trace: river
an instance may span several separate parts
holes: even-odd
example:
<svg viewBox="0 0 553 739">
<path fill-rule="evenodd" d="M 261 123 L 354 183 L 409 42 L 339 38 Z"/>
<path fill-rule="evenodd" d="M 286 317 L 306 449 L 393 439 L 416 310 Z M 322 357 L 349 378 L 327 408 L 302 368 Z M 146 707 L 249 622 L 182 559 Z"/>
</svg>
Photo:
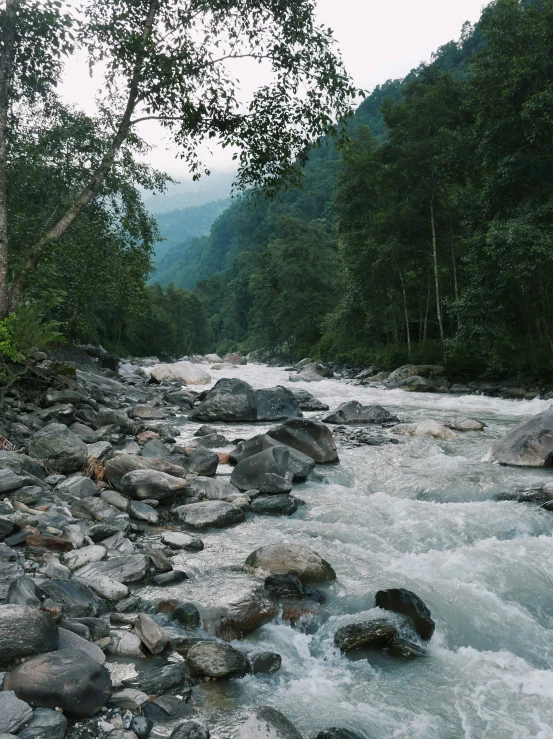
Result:
<svg viewBox="0 0 553 739">
<path fill-rule="evenodd" d="M 553 514 L 526 504 L 496 501 L 496 494 L 551 476 L 551 472 L 501 467 L 481 462 L 485 450 L 514 424 L 551 406 L 551 401 L 512 401 L 487 397 L 422 394 L 357 386 L 336 379 L 301 385 L 333 408 L 352 398 L 366 404 L 381 404 L 404 421 L 431 418 L 442 422 L 471 416 L 487 423 L 486 431 L 465 433 L 448 442 L 407 437 L 401 444 L 377 447 L 339 448 L 340 465 L 319 466 L 305 484 L 294 486 L 293 494 L 305 502 L 292 517 L 251 516 L 240 526 L 203 534 L 204 552 L 180 554 L 180 565 L 190 574 L 191 581 L 150 595 L 176 595 L 204 605 L 232 596 L 253 581 L 237 569 L 256 547 L 285 540 L 308 544 L 334 566 L 338 580 L 326 589 L 325 619 L 314 633 L 305 633 L 277 620 L 235 644 L 239 649 L 272 649 L 283 656 L 282 668 L 276 675 L 205 684 L 194 690 L 194 700 L 217 738 L 232 737 L 236 721 L 252 707 L 270 704 L 285 714 L 308 739 L 329 726 L 347 727 L 368 739 L 496 739 L 553 738 Z M 418 594 L 431 610 L 437 626 L 425 659 L 405 662 L 383 655 L 370 662 L 343 657 L 332 645 L 337 627 L 383 613 L 373 607 L 376 590 L 402 586 Z M 212 373 L 215 381 L 222 376 L 239 377 L 257 388 L 290 385 L 286 371 L 255 364 Z M 213 424 L 229 439 L 253 436 L 276 424 L 220 424 Z M 200 424 L 184 423 L 182 441 L 188 440 Z M 223 466 L 218 473 L 230 474 L 232 468 Z M 320 418 L 324 414 L 308 413 L 308 417 Z"/>
</svg>

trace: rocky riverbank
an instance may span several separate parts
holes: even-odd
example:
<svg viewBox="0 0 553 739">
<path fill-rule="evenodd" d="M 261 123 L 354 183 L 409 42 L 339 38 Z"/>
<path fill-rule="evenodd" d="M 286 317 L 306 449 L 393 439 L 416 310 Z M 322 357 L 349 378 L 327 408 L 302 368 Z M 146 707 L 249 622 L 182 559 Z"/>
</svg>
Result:
<svg viewBox="0 0 553 739">
<path fill-rule="evenodd" d="M 211 730 L 204 709 L 198 719 L 197 689 L 206 682 L 251 679 L 269 680 L 283 665 L 280 653 L 244 648 L 240 640 L 276 618 L 300 630 L 317 629 L 324 614 L 325 589 L 336 579 L 335 568 L 308 545 L 289 543 L 256 547 L 239 567 L 248 579 L 246 589 L 227 597 L 217 610 L 178 595 L 178 585 L 190 579 L 182 554 L 192 559 L 205 557 L 204 533 L 219 529 L 236 530 L 252 516 L 290 516 L 303 504 L 295 490 L 318 466 L 338 463 L 339 447 L 398 443 L 407 435 L 450 440 L 460 433 L 483 431 L 484 425 L 473 419 L 459 419 L 448 426 L 431 420 L 406 424 L 384 408 L 348 401 L 318 421 L 303 414 L 331 410 L 305 389 L 278 387 L 257 390 L 238 378 L 223 378 L 207 391 L 210 365 L 214 372 L 243 363 L 239 356 L 163 364 L 154 359 L 120 364 L 92 349 L 79 355 L 76 362 L 38 356 L 25 382 L 7 389 L 4 400 L 0 462 L 0 651 L 0 737 L 70 739 L 170 737 L 174 739 L 208 739 Z M 435 623 L 425 603 L 407 588 L 390 588 L 374 593 L 379 617 L 359 620 L 335 631 L 335 648 L 358 658 L 378 650 L 392 660 L 423 660 Z M 302 739 L 298 730 L 275 708 L 260 706 L 232 728 L 239 739 Z M 209 423 L 275 423 L 266 433 L 229 440 Z M 317 739 L 366 739 L 340 725 L 318 734 Z M 290 371 L 297 375 L 322 377 L 330 369 L 309 362 Z M 199 424 L 192 444 L 177 443 L 188 418 Z M 534 466 L 544 466 L 551 450 L 545 443 Z M 392 382 L 421 376 L 404 367 Z M 131 670 L 125 678 L 107 667 L 127 664 Z M 541 433 L 540 421 L 521 436 Z M 550 499 L 542 485 L 540 502 Z"/>
</svg>

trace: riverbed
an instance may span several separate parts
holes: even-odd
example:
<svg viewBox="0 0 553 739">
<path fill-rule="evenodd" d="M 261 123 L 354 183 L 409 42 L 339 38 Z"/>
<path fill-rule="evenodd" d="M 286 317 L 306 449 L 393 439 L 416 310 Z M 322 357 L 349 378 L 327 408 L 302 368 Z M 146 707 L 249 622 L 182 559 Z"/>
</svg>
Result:
<svg viewBox="0 0 553 739">
<path fill-rule="evenodd" d="M 253 578 L 238 571 L 248 554 L 259 546 L 284 540 L 307 544 L 332 564 L 338 580 L 326 589 L 325 615 L 316 629 L 297 629 L 277 619 L 234 645 L 241 649 L 267 649 L 283 655 L 282 670 L 271 676 L 207 683 L 194 690 L 194 708 L 208 721 L 214 737 L 231 738 L 238 719 L 254 706 L 271 705 L 284 713 L 308 739 L 329 726 L 346 727 L 368 739 L 496 739 L 553 738 L 553 514 L 531 505 L 496 501 L 496 495 L 539 480 L 551 479 L 553 472 L 501 467 L 480 461 L 488 447 L 516 423 L 549 407 L 552 401 L 512 401 L 488 397 L 423 394 L 359 386 L 335 379 L 295 386 L 304 387 L 333 409 L 346 400 L 382 405 L 405 422 L 431 418 L 443 422 L 472 416 L 487 424 L 485 431 L 464 433 L 449 441 L 406 438 L 396 445 L 339 447 L 340 465 L 319 465 L 306 483 L 294 486 L 293 494 L 305 502 L 292 517 L 248 516 L 248 521 L 233 528 L 203 534 L 204 552 L 180 554 L 179 563 L 192 579 L 175 587 L 148 591 L 152 597 L 177 595 L 208 607 L 250 586 Z M 383 613 L 373 607 L 376 590 L 399 586 L 414 591 L 429 607 L 437 626 L 425 659 L 401 662 L 384 654 L 371 660 L 353 661 L 333 648 L 333 635 L 338 627 Z M 291 386 L 285 370 L 255 364 L 212 372 L 214 382 L 221 377 L 239 377 L 255 387 Z M 228 439 L 248 438 L 277 424 L 215 424 Z M 182 419 L 182 442 L 188 441 L 199 426 Z M 231 467 L 220 466 L 219 474 L 230 474 Z M 305 413 L 307 417 L 321 418 L 325 413 Z"/>
</svg>

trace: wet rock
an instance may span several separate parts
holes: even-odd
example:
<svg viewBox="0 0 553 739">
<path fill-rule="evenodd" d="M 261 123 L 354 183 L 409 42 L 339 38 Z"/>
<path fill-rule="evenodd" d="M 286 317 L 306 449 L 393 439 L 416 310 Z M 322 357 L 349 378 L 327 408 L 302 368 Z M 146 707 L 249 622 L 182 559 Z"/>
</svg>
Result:
<svg viewBox="0 0 553 739">
<path fill-rule="evenodd" d="M 178 570 L 173 570 L 172 572 L 162 573 L 157 575 L 152 578 L 152 581 L 155 585 L 160 586 L 173 585 L 188 580 L 188 576 L 185 572 Z"/>
<path fill-rule="evenodd" d="M 391 385 L 412 377 L 417 376 L 430 379 L 442 376 L 445 371 L 445 367 L 438 365 L 403 365 L 388 375 L 388 383 Z"/>
<path fill-rule="evenodd" d="M 131 729 L 136 735 L 140 739 L 148 739 L 153 728 L 153 722 L 145 716 L 134 716 L 131 722 Z"/>
<path fill-rule="evenodd" d="M 457 437 L 457 434 L 439 422 L 431 419 L 427 419 L 417 423 L 411 423 L 399 424 L 390 428 L 390 433 L 398 435 L 412 436 L 432 438 L 440 440 L 449 440 Z"/>
<path fill-rule="evenodd" d="M 192 708 L 188 706 L 185 700 L 173 695 L 167 694 L 154 699 L 143 707 L 144 715 L 156 722 L 166 722 L 170 720 L 175 719 L 184 715 L 189 715 L 194 712 Z"/>
<path fill-rule="evenodd" d="M 365 739 L 359 734 L 357 734 L 347 729 L 337 728 L 331 728 L 324 730 L 317 735 L 314 739 Z"/>
<path fill-rule="evenodd" d="M 91 617 L 83 617 L 71 620 L 74 623 L 79 623 L 88 628 L 89 631 L 93 640 L 97 640 L 109 636 L 109 626 L 103 619 Z"/>
<path fill-rule="evenodd" d="M 33 579 L 26 577 L 19 577 L 11 582 L 7 592 L 6 603 L 15 605 L 28 606 L 35 608 L 41 608 L 41 602 L 38 589 Z"/>
<path fill-rule="evenodd" d="M 53 579 L 40 583 L 40 591 L 54 603 L 58 604 L 63 607 L 63 612 L 65 617 L 74 617 L 97 616 L 105 611 L 105 606 L 103 602 L 86 584 L 74 581 L 75 580 Z"/>
<path fill-rule="evenodd" d="M 155 655 L 160 654 L 165 650 L 169 643 L 169 639 L 163 631 L 148 614 L 140 614 L 134 626 L 135 632 L 138 636 L 143 644 L 150 653 Z"/>
<path fill-rule="evenodd" d="M 178 453 L 176 447 L 170 461 L 179 466 L 184 470 L 185 474 L 196 474 L 202 476 L 211 476 L 215 475 L 219 464 L 219 454 L 201 446 L 191 449 L 179 449 Z"/>
<path fill-rule="evenodd" d="M 99 441 L 93 444 L 87 444 L 87 448 L 88 458 L 97 461 L 101 461 L 105 459 L 111 452 L 113 448 L 111 444 L 107 441 Z"/>
<path fill-rule="evenodd" d="M 331 463 L 338 462 L 338 456 L 332 435 L 328 427 L 319 422 L 306 419 L 291 419 L 280 426 L 269 431 L 268 435 L 280 442 L 305 454 L 318 463 Z"/>
<path fill-rule="evenodd" d="M 160 408 L 144 404 L 136 404 L 129 412 L 130 417 L 134 419 L 149 420 L 162 420 L 166 418 L 166 413 Z"/>
<path fill-rule="evenodd" d="M 93 577 L 83 578 L 83 582 L 98 595 L 108 601 L 117 602 L 121 601 L 129 595 L 129 589 L 123 584 L 111 578 L 103 576 L 97 576 Z"/>
<path fill-rule="evenodd" d="M 117 426 L 125 433 L 130 434 L 134 434 L 135 430 L 135 422 L 129 418 L 128 414 L 125 410 L 119 409 L 103 409 L 98 412 L 95 423 L 96 429 L 100 429 L 106 426 Z"/>
<path fill-rule="evenodd" d="M 68 724 L 66 717 L 61 712 L 46 708 L 38 708 L 33 713 L 31 720 L 23 730 L 18 735 L 19 739 L 64 739 Z"/>
<path fill-rule="evenodd" d="M 279 654 L 272 652 L 255 652 L 247 655 L 248 665 L 248 670 L 253 674 L 273 674 L 279 670 L 283 661 Z"/>
<path fill-rule="evenodd" d="M 214 434 L 206 435 L 199 437 L 196 442 L 197 446 L 208 448 L 220 448 L 226 446 L 229 442 L 222 434 L 216 433 Z"/>
<path fill-rule="evenodd" d="M 92 659 L 100 664 L 104 664 L 106 660 L 104 653 L 99 647 L 73 632 L 63 628 L 58 628 L 59 638 L 59 649 L 64 650 L 68 649 L 73 650 L 79 650 L 87 654 Z"/>
<path fill-rule="evenodd" d="M 119 483 L 119 486 L 122 492 L 137 500 L 153 499 L 158 500 L 163 500 L 187 494 L 188 482 L 183 479 L 175 477 L 160 471 L 143 469 L 129 472 L 122 477 Z"/>
<path fill-rule="evenodd" d="M 425 650 L 413 643 L 405 639 L 396 636 L 388 646 L 388 652 L 391 656 L 402 659 L 416 659 L 427 656 Z"/>
<path fill-rule="evenodd" d="M 435 623 L 431 616 L 431 612 L 422 600 L 414 592 L 401 588 L 399 589 L 389 589 L 376 592 L 375 602 L 376 606 L 384 609 L 402 614 L 408 617 L 412 620 L 415 630 L 423 640 L 427 641 L 431 639 L 435 629 Z"/>
<path fill-rule="evenodd" d="M 301 734 L 283 714 L 271 707 L 262 707 L 255 710 L 238 729 L 237 739 L 303 739 Z"/>
<path fill-rule="evenodd" d="M 261 547 L 248 556 L 244 567 L 246 571 L 251 572 L 259 577 L 266 577 L 272 574 L 288 574 L 295 575 L 304 583 L 331 581 L 336 579 L 336 574 L 330 564 L 323 559 L 313 550 L 303 545 L 283 543 Z"/>
<path fill-rule="evenodd" d="M 16 733 L 32 718 L 32 708 L 24 701 L 19 699 L 13 691 L 4 690 L 0 695 L 0 732 L 12 733 Z"/>
<path fill-rule="evenodd" d="M 58 628 L 53 620 L 44 612 L 32 607 L 12 604 L 0 605 L 0 665 L 8 664 L 17 658 L 27 657 L 58 649 Z"/>
<path fill-rule="evenodd" d="M 7 493 L 18 489 L 26 485 L 30 476 L 18 474 L 10 469 L 0 469 L 0 494 Z M 31 481 L 35 479 L 31 477 Z"/>
<path fill-rule="evenodd" d="M 302 411 L 329 411 L 329 406 L 314 396 L 307 390 L 298 388 L 294 388 L 291 390 L 295 397 L 299 406 Z"/>
<path fill-rule="evenodd" d="M 129 498 L 114 490 L 103 490 L 100 495 L 101 499 L 118 510 L 123 512 L 127 512 L 129 504 Z M 114 529 L 111 533 L 115 533 Z M 89 536 L 91 535 L 89 530 Z"/>
<path fill-rule="evenodd" d="M 11 469 L 16 473 L 21 475 L 27 473 L 32 475 L 41 479 L 45 477 L 45 473 L 43 469 L 36 459 L 33 459 L 29 456 L 15 452 L 6 451 L 0 450 L 0 469 Z"/>
<path fill-rule="evenodd" d="M 250 506 L 251 512 L 261 515 L 291 515 L 296 512 L 298 505 L 298 500 L 287 494 L 282 495 L 261 495 L 256 497 L 252 502 Z"/>
<path fill-rule="evenodd" d="M 58 493 L 62 493 L 79 498 L 87 498 L 97 495 L 98 491 L 95 484 L 90 478 L 82 476 L 74 476 L 66 479 L 57 486 L 56 491 Z"/>
<path fill-rule="evenodd" d="M 186 505 L 175 508 L 173 512 L 188 526 L 197 529 L 201 529 L 211 527 L 222 528 L 236 524 L 245 520 L 245 515 L 244 511 L 228 503 L 221 501 L 207 501 Z"/>
<path fill-rule="evenodd" d="M 343 652 L 348 652 L 359 649 L 366 648 L 384 648 L 388 646 L 399 636 L 396 627 L 389 621 L 384 619 L 376 619 L 374 620 L 348 625 L 337 630 L 334 639 L 334 644 Z"/>
<path fill-rule="evenodd" d="M 295 575 L 287 574 L 275 574 L 269 576 L 265 579 L 264 586 L 265 590 L 270 594 L 272 598 L 279 600 L 284 599 L 290 599 L 294 600 L 309 599 L 322 604 L 324 598 L 321 592 L 306 585 Z"/>
<path fill-rule="evenodd" d="M 191 420 L 206 422 L 219 421 L 235 422 L 240 421 L 257 421 L 257 401 L 253 388 L 247 383 L 239 379 L 223 378 L 217 382 L 213 388 L 208 392 L 206 398 L 190 416 Z"/>
<path fill-rule="evenodd" d="M 141 672 L 131 678 L 127 678 L 122 681 L 124 686 L 137 689 L 151 695 L 159 694 L 170 690 L 189 685 L 189 672 L 187 667 L 183 662 L 164 665 L 153 671 Z"/>
<path fill-rule="evenodd" d="M 252 587 L 238 597 L 224 604 L 215 610 L 212 616 L 206 615 L 206 628 L 209 632 L 226 641 L 241 639 L 248 634 L 272 620 L 277 614 L 276 604 L 262 587 Z"/>
<path fill-rule="evenodd" d="M 162 541 L 173 549 L 178 550 L 199 551 L 203 550 L 204 546 L 202 540 L 189 534 L 175 531 L 171 531 L 162 533 Z"/>
<path fill-rule="evenodd" d="M 51 423 L 32 435 L 28 443 L 28 451 L 31 456 L 43 462 L 48 468 L 60 473 L 68 473 L 78 471 L 84 467 L 88 458 L 88 449 L 84 442 L 64 425 L 57 423 Z"/>
<path fill-rule="evenodd" d="M 177 478 L 183 478 L 187 472 L 184 468 L 176 463 L 172 464 L 164 460 L 156 459 L 149 459 L 133 455 L 123 454 L 119 454 L 106 462 L 105 467 L 105 477 L 115 488 L 119 489 L 121 480 L 127 473 L 138 470 L 155 470 Z"/>
<path fill-rule="evenodd" d="M 125 688 L 112 694 L 110 701 L 111 704 L 125 710 L 136 711 L 140 710 L 150 699 L 148 695 L 139 690 L 131 688 Z"/>
<path fill-rule="evenodd" d="M 74 573 L 76 577 L 87 579 L 93 579 L 99 576 L 106 577 L 121 583 L 128 583 L 140 581 L 147 575 L 150 565 L 150 561 L 148 557 L 144 555 L 137 554 L 128 556 L 119 557 L 103 562 L 99 562 L 88 565 L 79 570 Z"/>
<path fill-rule="evenodd" d="M 163 382 L 177 380 L 185 385 L 202 385 L 211 383 L 211 376 L 201 367 L 188 361 L 181 361 L 170 364 L 159 364 L 153 367 L 146 367 L 144 371 L 158 382 Z"/>
<path fill-rule="evenodd" d="M 142 448 L 141 452 L 138 449 L 137 453 L 141 453 L 142 457 L 156 459 L 167 459 L 171 454 L 169 448 L 159 439 L 150 439 Z"/>
<path fill-rule="evenodd" d="M 7 676 L 4 686 L 5 690 L 12 690 L 22 699 L 33 703 L 40 707 L 51 708 L 60 707 L 68 716 L 79 719 L 92 715 L 108 702 L 112 692 L 110 675 L 106 668 L 80 650 L 64 649 L 32 658 L 18 666 Z"/>
<path fill-rule="evenodd" d="M 170 735 L 169 739 L 210 739 L 210 733 L 207 727 L 201 722 L 194 720 L 188 720 L 176 727 Z"/>
<path fill-rule="evenodd" d="M 256 390 L 255 395 L 257 410 L 257 421 L 275 421 L 290 418 L 302 417 L 302 414 L 298 402 L 294 394 L 288 389 L 282 386 L 278 386 L 274 388 Z"/>
<path fill-rule="evenodd" d="M 205 641 L 192 646 L 188 653 L 186 660 L 192 674 L 200 677 L 223 678 L 235 675 L 243 675 L 247 668 L 247 661 L 245 655 L 228 644 L 222 644 L 217 642 Z"/>
<path fill-rule="evenodd" d="M 475 419 L 459 419 L 446 425 L 453 430 L 461 432 L 474 431 L 481 431 L 485 429 L 487 425 L 482 422 Z"/>
<path fill-rule="evenodd" d="M 120 514 L 119 511 L 100 498 L 86 498 L 82 499 L 76 499 L 71 505 L 71 512 L 74 517 L 94 521 L 106 521 Z"/>
<path fill-rule="evenodd" d="M 5 517 L 0 516 L 0 541 L 4 540 L 12 534 L 16 529 L 16 524 L 11 520 Z"/>
<path fill-rule="evenodd" d="M 337 424 L 386 424 L 397 423 L 399 419 L 381 406 L 376 405 L 368 406 L 364 406 L 357 401 L 351 401 L 342 404 L 331 414 L 323 419 L 324 423 Z"/>
<path fill-rule="evenodd" d="M 127 657 L 135 659 L 145 659 L 146 655 L 142 647 L 142 643 L 139 637 L 135 634 L 125 630 L 112 630 L 110 633 L 111 642 L 106 651 L 108 655 Z"/>
<path fill-rule="evenodd" d="M 128 512 L 131 517 L 137 520 L 144 521 L 151 525 L 157 525 L 159 522 L 159 516 L 155 509 L 143 502 L 134 500 L 129 503 Z"/>
<path fill-rule="evenodd" d="M 186 627 L 191 628 L 195 628 L 199 626 L 201 621 L 199 612 L 196 606 L 192 603 L 187 602 L 179 602 L 171 612 L 171 618 Z"/>
<path fill-rule="evenodd" d="M 553 410 L 550 409 L 518 424 L 501 439 L 494 444 L 481 461 L 492 462 L 504 465 L 527 467 L 553 467 Z"/>
<path fill-rule="evenodd" d="M 160 573 L 164 573 L 171 572 L 173 568 L 170 561 L 162 551 L 158 549 L 148 549 L 147 552 L 148 556 L 150 557 L 151 563 L 155 570 Z"/>
<path fill-rule="evenodd" d="M 88 445 L 89 444 L 93 444 L 98 442 L 99 440 L 98 434 L 90 427 L 85 424 L 79 422 L 75 422 L 69 426 L 70 430 L 80 438 L 84 442 Z"/>
<path fill-rule="evenodd" d="M 239 492 L 237 487 L 225 480 L 217 479 L 213 479 L 209 477 L 197 476 L 189 481 L 189 493 L 197 497 L 204 497 L 209 500 L 226 500 L 230 497 L 235 495 Z"/>
<path fill-rule="evenodd" d="M 255 489 L 263 493 L 272 493 L 276 494 L 289 492 L 292 488 L 292 473 L 290 469 L 290 454 L 284 446 L 279 445 L 245 458 L 236 465 L 231 476 L 231 483 L 240 490 L 245 491 Z"/>
<path fill-rule="evenodd" d="M 106 550 L 104 547 L 97 545 L 93 545 L 74 550 L 64 555 L 63 560 L 64 565 L 68 567 L 72 572 L 88 564 L 101 561 L 106 558 Z"/>
<path fill-rule="evenodd" d="M 435 389 L 435 385 L 431 380 L 415 375 L 394 383 L 392 386 L 407 392 L 430 392 Z M 388 384 L 390 385 L 389 379 Z"/>
<path fill-rule="evenodd" d="M 231 463 L 236 464 L 245 459 L 268 449 L 283 445 L 266 434 L 261 434 L 239 443 L 231 452 L 229 456 Z M 289 451 L 290 457 L 289 464 L 289 468 L 293 476 L 293 482 L 302 482 L 306 480 L 309 474 L 315 468 L 315 463 L 313 459 L 291 447 L 286 447 Z"/>
</svg>

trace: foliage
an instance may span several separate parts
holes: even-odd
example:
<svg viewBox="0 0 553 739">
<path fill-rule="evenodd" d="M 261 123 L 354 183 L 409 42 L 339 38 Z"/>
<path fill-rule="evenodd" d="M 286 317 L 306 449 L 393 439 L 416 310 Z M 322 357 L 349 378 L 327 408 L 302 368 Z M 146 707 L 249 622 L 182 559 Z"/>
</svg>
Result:
<svg viewBox="0 0 553 739">
<path fill-rule="evenodd" d="M 43 307 L 33 303 L 28 302 L 20 305 L 17 313 L 12 313 L 0 322 L 0 354 L 5 361 L 20 363 L 31 357 L 33 352 L 41 350 L 53 343 L 63 341 L 64 337 L 59 331 L 59 324 L 56 320 L 43 321 Z"/>
</svg>

